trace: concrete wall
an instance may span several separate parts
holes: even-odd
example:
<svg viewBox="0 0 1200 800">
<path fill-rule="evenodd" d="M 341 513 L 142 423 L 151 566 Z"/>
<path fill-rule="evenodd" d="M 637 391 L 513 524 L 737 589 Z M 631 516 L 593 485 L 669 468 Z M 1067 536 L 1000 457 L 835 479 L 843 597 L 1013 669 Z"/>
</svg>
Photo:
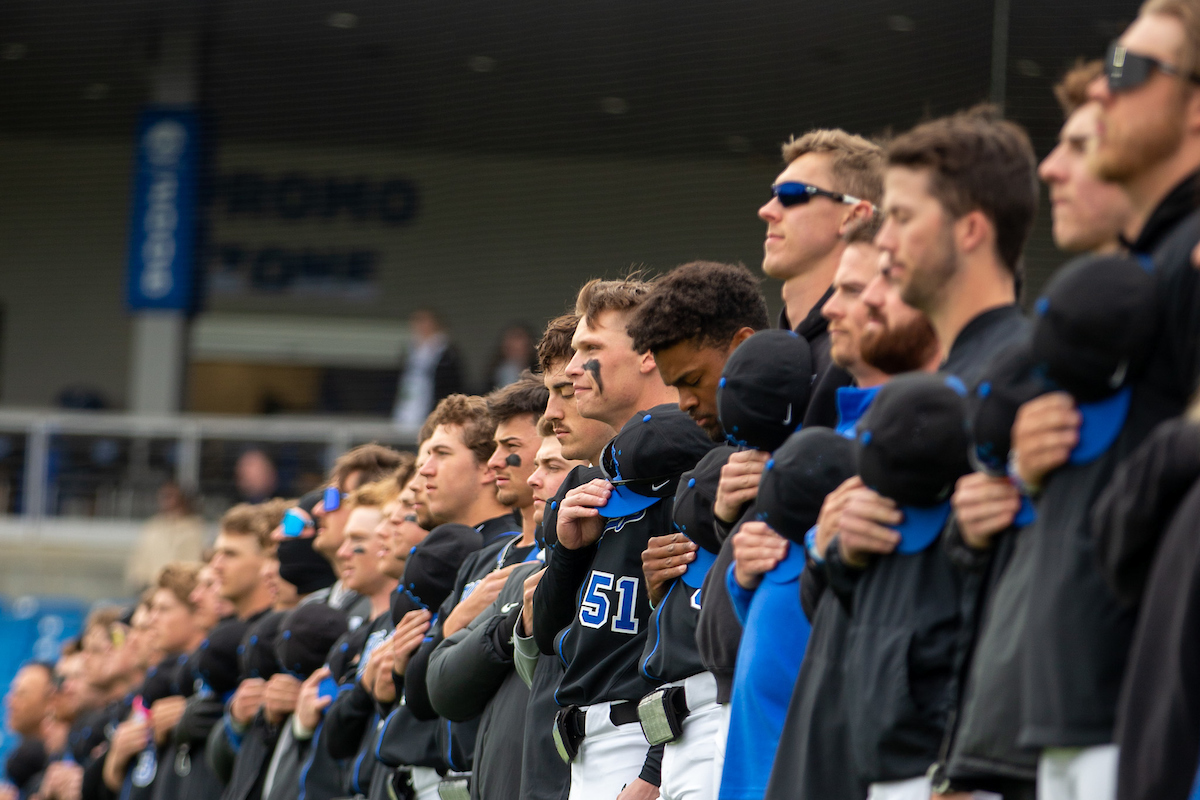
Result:
<svg viewBox="0 0 1200 800">
<path fill-rule="evenodd" d="M 440 308 L 466 353 L 472 374 L 481 377 L 499 330 L 509 321 L 524 320 L 536 326 L 566 309 L 579 285 L 592 276 L 615 276 L 635 266 L 658 272 L 695 258 L 744 262 L 756 269 L 761 257 L 762 225 L 755 215 L 777 168 L 766 161 L 667 162 L 594 159 L 526 159 L 229 144 L 216 154 L 219 173 L 248 170 L 275 176 L 298 170 L 310 175 L 404 177 L 416 182 L 421 209 L 411 224 L 396 226 L 347 219 L 296 222 L 229 216 L 216 207 L 211 217 L 213 242 L 370 249 L 381 255 L 377 295 L 367 299 L 215 294 L 207 307 L 215 311 L 400 320 L 419 305 Z M 119 407 L 124 401 L 128 376 L 129 322 L 122 305 L 130 158 L 127 143 L 46 142 L 0 139 L 0 299 L 5 309 L 0 400 L 5 405 L 46 405 L 69 382 L 97 386 Z M 764 287 L 777 306 L 778 285 Z"/>
<path fill-rule="evenodd" d="M 441 309 L 466 354 L 472 377 L 480 379 L 503 325 L 520 319 L 536 326 L 567 308 L 579 284 L 593 276 L 615 276 L 635 266 L 658 272 L 696 258 L 743 262 L 756 270 L 761 258 L 762 224 L 755 215 L 779 166 L 767 159 L 734 156 L 726 160 L 690 161 L 493 157 L 230 143 L 214 154 L 219 175 L 249 171 L 275 177 L 297 171 L 313 176 L 386 178 L 399 176 L 416 182 L 421 209 L 410 224 L 396 226 L 347 218 L 290 222 L 273 217 L 228 216 L 217 204 L 211 214 L 211 242 L 370 250 L 380 254 L 378 292 L 365 297 L 214 294 L 206 308 L 218 312 L 402 321 L 413 308 L 428 305 Z M 0 139 L 0 298 L 5 316 L 0 354 L 0 405 L 46 405 L 67 384 L 84 384 L 101 390 L 118 408 L 124 405 L 129 372 L 130 324 L 124 308 L 124 272 L 131 146 L 124 141 Z M 1026 260 L 1033 291 L 1062 259 L 1050 244 L 1044 204 Z M 779 308 L 778 283 L 764 280 L 764 290 L 773 308 Z"/>
</svg>

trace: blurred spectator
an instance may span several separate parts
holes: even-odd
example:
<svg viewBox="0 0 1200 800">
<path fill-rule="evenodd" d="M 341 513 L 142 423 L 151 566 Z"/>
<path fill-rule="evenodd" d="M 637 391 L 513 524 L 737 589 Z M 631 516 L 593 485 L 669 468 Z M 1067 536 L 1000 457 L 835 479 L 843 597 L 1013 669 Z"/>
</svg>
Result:
<svg viewBox="0 0 1200 800">
<path fill-rule="evenodd" d="M 273 462 L 260 448 L 246 450 L 238 459 L 235 466 L 235 481 L 239 496 L 244 502 L 260 503 L 274 496 L 278 481 L 277 471 Z"/>
<path fill-rule="evenodd" d="M 450 342 L 436 313 L 429 309 L 419 309 L 409 318 L 412 341 L 400 378 L 393 417 L 396 424 L 415 428 L 420 426 L 437 403 L 446 396 L 464 391 L 461 357 L 456 347 Z"/>
<path fill-rule="evenodd" d="M 488 385 L 485 391 L 490 391 L 516 382 L 522 371 L 528 369 L 532 370 L 535 364 L 535 341 L 533 333 L 526 323 L 514 323 L 509 325 L 502 331 L 498 347 L 488 368 L 487 377 Z"/>
<path fill-rule="evenodd" d="M 161 486 L 158 494 L 159 512 L 147 521 L 126 569 L 125 588 L 130 594 L 135 594 L 152 585 L 159 570 L 168 563 L 200 561 L 204 543 L 203 520 L 193 512 L 189 499 L 180 487 L 172 481 Z"/>
<path fill-rule="evenodd" d="M 7 727 L 25 740 L 42 738 L 42 724 L 50 711 L 54 685 L 52 667 L 39 662 L 33 662 L 21 668 L 13 680 L 5 697 L 6 719 Z"/>
<path fill-rule="evenodd" d="M 6 721 L 8 728 L 21 737 L 20 742 L 6 760 L 3 771 L 20 792 L 24 795 L 37 775 L 44 769 L 47 761 L 45 737 L 50 718 L 54 689 L 53 669 L 51 665 L 38 662 L 33 662 L 21 668 L 13 680 L 5 697 Z"/>
</svg>

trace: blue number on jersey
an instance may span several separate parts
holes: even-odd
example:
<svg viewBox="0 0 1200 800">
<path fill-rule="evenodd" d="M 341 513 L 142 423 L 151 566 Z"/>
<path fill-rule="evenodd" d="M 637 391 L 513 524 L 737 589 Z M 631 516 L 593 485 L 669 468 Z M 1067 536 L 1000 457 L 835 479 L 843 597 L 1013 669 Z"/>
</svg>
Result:
<svg viewBox="0 0 1200 800">
<path fill-rule="evenodd" d="M 579 614 L 580 623 L 586 627 L 598 629 L 602 627 L 608 622 L 611 608 L 610 596 L 605 593 L 615 588 L 617 595 L 616 612 L 611 621 L 611 629 L 615 632 L 632 635 L 637 634 L 640 628 L 640 623 L 635 613 L 639 582 L 636 578 L 628 577 L 617 578 L 611 573 L 595 570 L 590 574 L 582 597 Z"/>
</svg>

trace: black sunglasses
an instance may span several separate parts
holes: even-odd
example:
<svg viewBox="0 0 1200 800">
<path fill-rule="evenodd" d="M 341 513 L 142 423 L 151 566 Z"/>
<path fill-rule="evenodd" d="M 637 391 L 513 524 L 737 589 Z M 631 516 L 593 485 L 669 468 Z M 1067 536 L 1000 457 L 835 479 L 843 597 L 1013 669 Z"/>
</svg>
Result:
<svg viewBox="0 0 1200 800">
<path fill-rule="evenodd" d="M 853 205 L 859 203 L 862 199 L 846 194 L 829 191 L 801 182 L 785 182 L 771 186 L 773 196 L 779 199 L 781 205 L 786 208 L 796 205 L 802 205 L 808 203 L 813 197 L 825 197 L 836 202 Z"/>
<path fill-rule="evenodd" d="M 1193 83 L 1200 83 L 1200 77 L 1195 74 L 1183 75 L 1178 68 L 1151 57 L 1132 53 L 1124 46 L 1114 42 L 1108 49 L 1104 69 L 1110 91 L 1116 93 L 1132 90 L 1147 82 L 1155 69 L 1165 74 L 1183 78 Z"/>
</svg>

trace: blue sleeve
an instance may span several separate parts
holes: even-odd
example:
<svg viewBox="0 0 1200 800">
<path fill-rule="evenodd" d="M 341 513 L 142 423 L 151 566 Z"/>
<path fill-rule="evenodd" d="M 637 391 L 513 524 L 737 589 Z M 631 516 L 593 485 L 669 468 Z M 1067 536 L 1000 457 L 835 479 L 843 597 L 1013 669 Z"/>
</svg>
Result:
<svg viewBox="0 0 1200 800">
<path fill-rule="evenodd" d="M 744 588 L 737 581 L 735 577 L 736 564 L 730 564 L 725 576 L 727 590 L 732 606 L 739 621 L 744 627 L 748 618 L 751 602 L 755 592 Z"/>
</svg>

